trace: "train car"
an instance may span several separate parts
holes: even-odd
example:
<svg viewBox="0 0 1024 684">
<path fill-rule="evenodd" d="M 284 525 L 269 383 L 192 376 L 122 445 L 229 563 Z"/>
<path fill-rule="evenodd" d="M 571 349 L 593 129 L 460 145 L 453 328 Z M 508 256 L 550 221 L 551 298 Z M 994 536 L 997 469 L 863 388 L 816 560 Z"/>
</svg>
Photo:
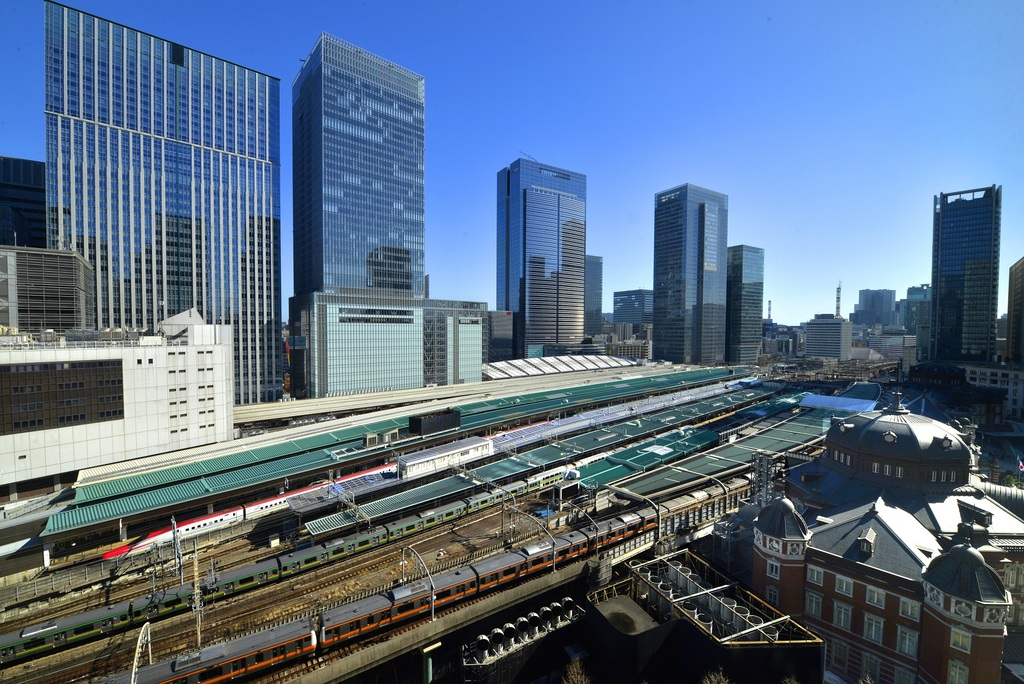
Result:
<svg viewBox="0 0 1024 684">
<path fill-rule="evenodd" d="M 7 663 L 23 658 L 44 654 L 49 651 L 80 643 L 98 636 L 127 627 L 131 619 L 131 601 L 123 601 L 108 606 L 70 617 L 51 620 L 0 636 L 0 663 Z"/>
<path fill-rule="evenodd" d="M 262 585 L 278 581 L 280 577 L 280 559 L 273 557 L 248 566 L 219 573 L 213 578 L 209 578 L 199 581 L 204 601 L 211 601 L 232 594 L 247 591 Z"/>
<path fill-rule="evenodd" d="M 315 653 L 318 643 L 316 625 L 312 618 L 306 617 L 230 641 L 210 646 L 199 651 L 183 655 L 171 660 L 139 668 L 136 680 L 139 684 L 216 684 L 255 674 L 285 662 Z M 131 680 L 129 672 L 104 680 L 104 684 L 126 684 Z"/>
<path fill-rule="evenodd" d="M 140 625 L 147 621 L 158 619 L 191 608 L 194 590 L 191 582 L 175 587 L 171 587 L 143 597 L 133 599 L 131 603 L 131 621 L 133 625 Z"/>
<path fill-rule="evenodd" d="M 267 515 L 287 507 L 289 499 L 295 496 L 315 491 L 325 486 L 320 484 L 286 492 L 278 495 L 209 515 L 182 522 L 176 526 L 179 540 L 198 534 L 253 518 Z M 136 541 L 111 550 L 101 556 L 105 560 L 127 555 L 143 552 L 152 547 L 173 542 L 174 530 L 171 525 L 148 534 Z M 343 483 L 357 478 L 378 475 L 382 477 L 395 476 L 397 472 L 397 465 L 394 461 L 378 466 L 337 478 L 333 483 Z"/>
<path fill-rule="evenodd" d="M 324 612 L 320 634 L 321 647 L 328 647 L 376 630 L 382 621 L 390 620 L 393 602 L 387 595 L 375 595 L 352 602 Z"/>
</svg>

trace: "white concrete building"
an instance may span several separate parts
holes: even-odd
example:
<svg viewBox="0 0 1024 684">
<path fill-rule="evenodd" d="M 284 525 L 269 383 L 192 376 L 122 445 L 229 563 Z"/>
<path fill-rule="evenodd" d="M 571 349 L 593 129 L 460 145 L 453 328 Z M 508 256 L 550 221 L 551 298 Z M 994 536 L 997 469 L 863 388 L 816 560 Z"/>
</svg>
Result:
<svg viewBox="0 0 1024 684">
<path fill-rule="evenodd" d="M 23 337 L 0 338 L 0 501 L 55 490 L 73 482 L 78 470 L 228 440 L 233 437 L 233 362 L 231 326 L 206 325 L 197 312 L 189 310 L 162 323 L 164 335 L 110 342 L 67 342 L 63 337 L 54 342 L 38 343 Z"/>
<path fill-rule="evenodd" d="M 979 387 L 988 387 L 1004 389 L 1006 393 L 1003 406 L 1003 414 L 1007 420 L 1024 421 L 1024 364 L 975 364 L 965 363 L 957 365 L 962 365 L 966 372 L 966 379 L 972 385 Z"/>
<path fill-rule="evenodd" d="M 844 319 L 827 314 L 817 316 L 806 323 L 805 357 L 819 357 L 836 359 L 842 361 L 850 360 L 852 345 L 852 323 Z"/>
</svg>

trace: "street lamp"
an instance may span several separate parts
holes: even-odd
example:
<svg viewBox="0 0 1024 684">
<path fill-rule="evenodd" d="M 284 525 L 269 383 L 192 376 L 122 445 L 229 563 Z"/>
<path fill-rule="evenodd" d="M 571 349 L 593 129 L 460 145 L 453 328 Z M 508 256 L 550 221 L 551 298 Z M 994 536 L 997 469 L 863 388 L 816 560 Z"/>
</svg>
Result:
<svg viewBox="0 0 1024 684">
<path fill-rule="evenodd" d="M 552 567 L 553 573 L 556 569 L 557 553 L 555 541 L 547 528 L 542 522 L 532 515 L 516 508 L 512 509 L 517 513 L 526 517 L 533 522 L 548 536 L 551 541 L 552 547 Z"/>
<path fill-rule="evenodd" d="M 599 535 L 600 531 L 596 522 L 587 511 L 570 501 L 563 501 L 567 504 L 585 516 L 593 524 L 595 532 L 595 555 L 599 555 Z"/>
<path fill-rule="evenodd" d="M 431 621 L 435 620 L 435 587 L 434 582 L 428 568 L 420 555 L 411 547 L 402 547 L 402 561 L 403 585 L 405 582 L 405 569 L 406 565 L 405 554 L 406 548 L 416 557 L 426 573 L 430 586 L 430 597 Z"/>
</svg>

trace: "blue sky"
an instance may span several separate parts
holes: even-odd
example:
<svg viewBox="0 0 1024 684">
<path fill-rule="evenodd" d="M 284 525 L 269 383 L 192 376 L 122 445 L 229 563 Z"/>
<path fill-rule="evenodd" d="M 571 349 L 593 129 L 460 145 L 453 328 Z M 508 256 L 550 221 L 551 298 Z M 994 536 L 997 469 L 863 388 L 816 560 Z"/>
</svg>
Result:
<svg viewBox="0 0 1024 684">
<path fill-rule="evenodd" d="M 278 77 L 282 80 L 282 219 L 284 296 L 291 294 L 291 81 L 319 33 L 325 31 L 426 76 L 426 267 L 433 297 L 495 302 L 495 177 L 498 170 L 523 154 L 588 175 L 588 253 L 604 256 L 604 309 L 611 311 L 612 291 L 652 286 L 654 193 L 689 182 L 730 195 L 729 244 L 753 244 L 766 250 L 765 298 L 773 301 L 773 318 L 791 324 L 834 309 L 835 285 L 843 281 L 843 315 L 852 312 L 859 288 L 888 288 L 905 297 L 906 287 L 930 281 L 932 197 L 938 193 L 1002 184 L 1003 200 L 999 314 L 1006 312 L 1008 268 L 1024 251 L 1024 2 L 746 2 L 458 1 L 338 2 L 71 0 L 69 5 Z M 0 0 L 0 154 L 43 160 L 43 5 L 41 0 Z"/>
</svg>

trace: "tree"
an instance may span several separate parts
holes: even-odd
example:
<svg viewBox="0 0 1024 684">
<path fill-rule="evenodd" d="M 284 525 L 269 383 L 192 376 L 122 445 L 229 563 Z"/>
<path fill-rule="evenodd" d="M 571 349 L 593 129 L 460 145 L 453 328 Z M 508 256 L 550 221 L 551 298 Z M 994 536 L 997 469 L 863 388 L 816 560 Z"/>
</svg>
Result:
<svg viewBox="0 0 1024 684">
<path fill-rule="evenodd" d="M 586 671 L 580 659 L 574 659 L 569 662 L 564 671 L 561 680 L 561 684 L 591 684 L 592 680 Z"/>
<path fill-rule="evenodd" d="M 706 673 L 702 679 L 700 684 L 733 684 L 732 680 L 724 674 L 723 670 L 720 667 L 718 670 Z"/>
</svg>

